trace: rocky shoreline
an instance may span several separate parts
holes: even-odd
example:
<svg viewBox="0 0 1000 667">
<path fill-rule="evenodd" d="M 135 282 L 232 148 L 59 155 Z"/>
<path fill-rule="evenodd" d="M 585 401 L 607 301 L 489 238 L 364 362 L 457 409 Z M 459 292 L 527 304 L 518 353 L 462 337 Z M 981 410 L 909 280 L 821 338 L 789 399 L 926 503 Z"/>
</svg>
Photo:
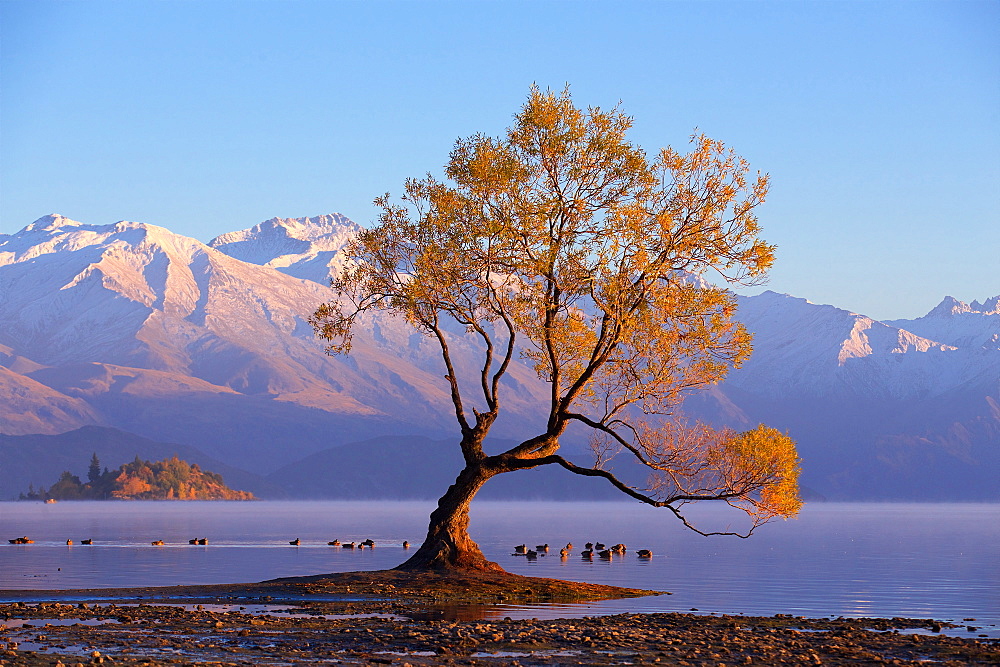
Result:
<svg viewBox="0 0 1000 667">
<path fill-rule="evenodd" d="M 507 575 L 464 575 L 412 574 L 389 571 L 348 573 L 242 585 L 74 591 L 0 591 L 0 665 L 153 664 L 194 664 L 287 665 L 310 664 L 378 665 L 610 665 L 631 664 L 698 665 L 837 665 L 1000 664 L 1000 639 L 945 636 L 941 623 L 926 619 L 810 619 L 789 616 L 759 617 L 662 613 L 545 620 L 487 618 L 491 605 L 578 601 L 650 595 L 657 592 Z"/>
</svg>

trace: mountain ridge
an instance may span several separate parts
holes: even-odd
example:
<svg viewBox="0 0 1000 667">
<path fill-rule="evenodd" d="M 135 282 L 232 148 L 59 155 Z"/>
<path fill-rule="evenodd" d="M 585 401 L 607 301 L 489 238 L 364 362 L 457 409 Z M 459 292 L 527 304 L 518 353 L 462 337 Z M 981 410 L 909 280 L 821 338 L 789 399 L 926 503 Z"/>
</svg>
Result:
<svg viewBox="0 0 1000 667">
<path fill-rule="evenodd" d="M 187 443 L 261 475 L 341 444 L 385 436 L 454 437 L 453 408 L 439 378 L 445 372 L 432 343 L 396 318 L 375 315 L 361 322 L 351 356 L 328 357 L 305 319 L 320 303 L 336 298 L 326 283 L 343 265 L 343 249 L 360 227 L 340 214 L 299 218 L 275 218 L 203 243 L 142 222 L 89 225 L 54 214 L 40 218 L 14 235 L 0 235 L 0 384 L 1 433 L 64 432 L 86 425 L 114 427 L 146 437 Z M 764 422 L 787 431 L 799 441 L 806 483 L 831 498 L 865 495 L 838 459 L 858 458 L 873 470 L 916 481 L 915 471 L 897 472 L 907 456 L 877 458 L 875 448 L 932 447 L 937 468 L 956 479 L 976 465 L 993 466 L 1000 458 L 992 424 L 1000 419 L 989 407 L 1000 395 L 1000 296 L 965 304 L 949 297 L 922 318 L 881 322 L 847 310 L 769 291 L 738 299 L 738 316 L 755 336 L 755 354 L 723 383 L 693 396 L 684 407 L 690 416 L 746 428 Z M 528 364 L 518 358 L 504 382 L 506 415 L 494 428 L 498 437 L 513 438 L 528 434 L 546 390 Z M 466 380 L 475 378 L 476 341 L 458 326 L 447 334 Z M 882 485 L 898 497 L 920 497 L 915 483 Z M 586 450 L 570 437 L 570 449 Z"/>
</svg>

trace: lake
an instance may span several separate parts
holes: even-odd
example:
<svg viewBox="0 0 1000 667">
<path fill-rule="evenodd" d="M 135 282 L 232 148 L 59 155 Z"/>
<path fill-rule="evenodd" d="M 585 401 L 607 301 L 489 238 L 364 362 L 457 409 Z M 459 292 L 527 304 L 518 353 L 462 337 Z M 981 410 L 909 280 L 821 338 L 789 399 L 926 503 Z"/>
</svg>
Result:
<svg viewBox="0 0 1000 667">
<path fill-rule="evenodd" d="M 473 503 L 471 532 L 489 558 L 520 574 L 669 591 L 673 595 L 575 605 L 500 606 L 484 615 L 520 617 L 564 617 L 626 612 L 691 611 L 754 615 L 917 617 L 968 622 L 993 638 L 1000 635 L 1000 504 L 892 504 L 814 503 L 805 505 L 799 518 L 762 526 L 750 539 L 700 536 L 682 527 L 668 512 L 637 504 L 608 502 L 480 502 Z M 58 589 L 254 582 L 284 576 L 391 568 L 404 560 L 403 539 L 419 545 L 433 502 L 259 501 L 255 502 L 122 502 L 0 503 L 0 589 Z M 577 555 L 587 541 L 628 544 L 630 552 L 622 559 L 584 561 Z M 725 528 L 740 515 L 729 508 L 704 504 L 694 513 L 712 529 Z M 550 543 L 551 553 L 534 561 L 512 555 L 514 545 Z M 334 538 L 344 541 L 375 540 L 377 548 L 353 551 L 326 546 Z M 557 550 L 570 540 L 576 545 L 575 554 L 561 561 Z M 32 545 L 10 545 L 6 541 L 24 535 L 36 540 Z M 640 547 L 654 551 L 648 562 L 634 556 Z M 189 538 L 209 539 L 208 546 L 190 546 Z M 151 541 L 163 539 L 166 546 L 152 546 Z M 88 537 L 94 546 L 79 544 Z"/>
</svg>

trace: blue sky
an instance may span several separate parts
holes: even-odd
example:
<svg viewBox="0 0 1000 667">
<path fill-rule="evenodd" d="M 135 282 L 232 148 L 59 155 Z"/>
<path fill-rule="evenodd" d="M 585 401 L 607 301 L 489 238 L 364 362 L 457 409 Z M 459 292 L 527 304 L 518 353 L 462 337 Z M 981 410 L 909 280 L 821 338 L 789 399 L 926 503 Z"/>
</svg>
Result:
<svg viewBox="0 0 1000 667">
<path fill-rule="evenodd" d="M 765 238 L 780 247 L 768 288 L 885 319 L 921 316 L 947 294 L 969 302 L 1000 292 L 1000 1 L 951 0 L 947 2 L 806 1 L 594 2 L 583 0 L 512 2 L 88 1 L 0 0 L 0 233 L 12 233 L 53 211 L 93 225 L 135 219 L 203 240 L 274 217 L 299 217 L 339 211 L 365 225 L 373 219 L 372 198 L 386 191 L 399 193 L 405 177 L 439 172 L 455 139 L 478 132 L 502 134 L 533 83 L 557 89 L 568 83 L 579 105 L 621 106 L 636 119 L 632 139 L 650 151 L 669 144 L 680 149 L 695 128 L 728 143 L 773 179 L 770 200 L 760 211 Z"/>
</svg>

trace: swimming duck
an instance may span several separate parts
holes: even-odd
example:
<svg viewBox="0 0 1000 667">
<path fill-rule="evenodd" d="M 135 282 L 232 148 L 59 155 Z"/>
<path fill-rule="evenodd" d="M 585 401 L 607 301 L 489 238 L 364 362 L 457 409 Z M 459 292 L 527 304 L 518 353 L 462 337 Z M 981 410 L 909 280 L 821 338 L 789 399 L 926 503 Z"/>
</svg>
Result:
<svg viewBox="0 0 1000 667">
<path fill-rule="evenodd" d="M 162 540 L 155 540 L 157 541 L 152 541 L 151 544 L 153 546 L 162 546 L 166 543 Z"/>
<path fill-rule="evenodd" d="M 515 554 L 520 554 L 522 555 L 526 553 L 526 544 L 522 544 L 514 547 L 514 550 Z"/>
<path fill-rule="evenodd" d="M 410 547 L 410 543 L 409 542 L 404 540 L 402 544 L 402 548 L 404 549 L 408 549 Z"/>
<path fill-rule="evenodd" d="M 646 559 L 651 558 L 653 554 L 652 554 L 651 550 L 645 549 L 641 549 L 636 552 L 638 557 Z"/>
<path fill-rule="evenodd" d="M 333 546 L 340 546 L 341 544 L 338 538 L 334 540 L 329 542 L 328 541 L 328 545 Z"/>
<path fill-rule="evenodd" d="M 296 539 L 289 542 L 289 544 L 295 546 L 299 546 L 301 541 L 300 542 L 300 538 L 296 538 Z"/>
<path fill-rule="evenodd" d="M 85 539 L 81 540 L 81 545 L 91 545 L 93 544 L 93 540 L 91 539 Z"/>
</svg>

